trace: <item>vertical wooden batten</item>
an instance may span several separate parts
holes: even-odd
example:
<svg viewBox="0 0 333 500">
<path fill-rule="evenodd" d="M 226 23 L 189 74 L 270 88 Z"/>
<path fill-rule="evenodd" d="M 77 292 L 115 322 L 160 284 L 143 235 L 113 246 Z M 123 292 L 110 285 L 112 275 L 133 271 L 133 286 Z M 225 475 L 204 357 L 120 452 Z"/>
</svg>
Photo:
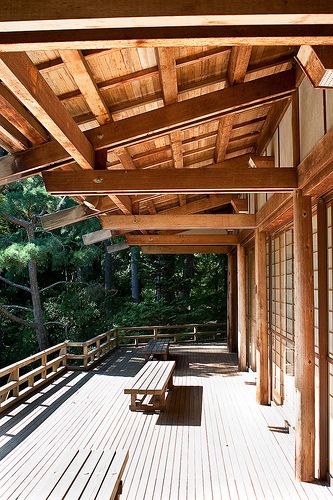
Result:
<svg viewBox="0 0 333 500">
<path fill-rule="evenodd" d="M 257 338 L 257 352 L 256 350 L 257 359 L 256 363 L 257 369 L 256 399 L 259 404 L 266 405 L 269 403 L 269 387 L 268 364 L 268 329 L 267 306 L 267 292 L 266 269 L 266 233 L 256 229 L 255 234 L 255 269 L 256 291 L 256 316 Z"/>
<path fill-rule="evenodd" d="M 246 371 L 247 367 L 246 342 L 246 260 L 245 247 L 241 245 L 237 245 L 237 264 L 238 286 L 238 355 L 239 371 Z"/>
<path fill-rule="evenodd" d="M 228 253 L 228 285 L 227 308 L 227 329 L 228 347 L 230 352 L 238 352 L 237 325 L 237 259 L 235 253 Z"/>
<path fill-rule="evenodd" d="M 295 471 L 297 480 L 310 482 L 314 480 L 315 458 L 315 390 L 314 377 L 315 373 L 314 354 L 314 300 L 313 267 L 312 222 L 311 197 L 303 196 L 301 190 L 295 190 L 293 197 L 294 215 L 294 244 L 295 266 L 295 376 L 296 398 Z"/>
<path fill-rule="evenodd" d="M 319 479 L 326 481 L 328 473 L 328 459 L 329 455 L 328 446 L 329 433 L 328 424 L 329 413 L 328 408 L 328 396 L 329 392 L 328 377 L 328 364 L 327 360 L 328 352 L 328 280 L 327 271 L 328 267 L 327 262 L 327 217 L 326 206 L 323 200 L 319 199 L 317 205 L 317 228 L 318 260 L 318 336 L 319 358 L 319 403 L 318 407 L 319 413 L 319 419 L 318 423 L 319 427 L 318 474 Z"/>
</svg>

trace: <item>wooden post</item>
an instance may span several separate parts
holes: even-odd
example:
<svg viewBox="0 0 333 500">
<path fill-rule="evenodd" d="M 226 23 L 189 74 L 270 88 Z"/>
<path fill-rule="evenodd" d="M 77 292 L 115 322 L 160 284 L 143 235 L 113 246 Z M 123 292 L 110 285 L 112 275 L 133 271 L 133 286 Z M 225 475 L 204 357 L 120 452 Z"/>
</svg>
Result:
<svg viewBox="0 0 333 500">
<path fill-rule="evenodd" d="M 246 371 L 247 367 L 246 350 L 246 263 L 245 248 L 241 245 L 237 245 L 237 255 L 238 277 L 238 355 L 239 371 Z"/>
<path fill-rule="evenodd" d="M 318 256 L 318 320 L 319 352 L 319 403 L 318 407 L 319 411 L 319 429 L 318 478 L 324 481 L 327 481 L 329 452 L 328 448 L 329 436 L 328 421 L 329 417 L 328 402 L 328 392 L 329 388 L 328 381 L 328 364 L 327 360 L 328 352 L 328 296 L 327 292 L 328 288 L 327 265 L 327 217 L 326 206 L 323 200 L 319 199 L 317 205 L 317 234 Z"/>
<path fill-rule="evenodd" d="M 227 317 L 227 332 L 228 344 L 229 352 L 237 352 L 238 348 L 237 335 L 237 262 L 236 255 L 229 253 L 228 256 L 228 276 Z"/>
<path fill-rule="evenodd" d="M 257 339 L 256 364 L 257 370 L 256 399 L 259 404 L 266 405 L 269 403 L 269 387 L 268 364 L 268 329 L 267 306 L 266 256 L 266 233 L 256 229 L 255 234 L 255 269 L 256 291 L 256 317 Z"/>
<path fill-rule="evenodd" d="M 295 293 L 295 370 L 296 404 L 295 465 L 296 479 L 309 482 L 314 480 L 315 458 L 315 423 L 314 346 L 314 302 L 313 269 L 312 220 L 311 197 L 303 196 L 301 190 L 296 190 L 293 197 L 294 215 Z"/>
</svg>

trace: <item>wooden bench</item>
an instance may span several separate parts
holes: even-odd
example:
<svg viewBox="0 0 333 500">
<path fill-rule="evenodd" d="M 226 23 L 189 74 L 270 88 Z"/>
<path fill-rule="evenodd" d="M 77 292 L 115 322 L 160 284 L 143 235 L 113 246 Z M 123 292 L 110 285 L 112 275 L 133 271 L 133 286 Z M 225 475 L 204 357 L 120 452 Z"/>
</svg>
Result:
<svg viewBox="0 0 333 500">
<path fill-rule="evenodd" d="M 69 450 L 65 451 L 51 467 L 35 488 L 29 495 L 29 500 L 86 500 L 90 499 L 99 500 L 104 500 L 119 499 L 122 488 L 122 483 L 121 478 L 128 459 L 128 453 L 123 450 L 116 451 L 111 449 L 103 450 L 90 450 L 86 449 L 76 450 Z"/>
<path fill-rule="evenodd" d="M 150 356 L 161 356 L 163 360 L 167 360 L 168 359 L 169 351 L 169 340 L 153 339 L 149 341 L 149 342 L 143 349 L 143 354 L 146 360 L 150 358 Z"/>
<path fill-rule="evenodd" d="M 148 361 L 138 373 L 135 377 L 130 386 L 124 389 L 124 394 L 131 394 L 131 403 L 129 407 L 132 411 L 138 410 L 141 411 L 146 411 L 165 410 L 166 406 L 166 390 L 173 388 L 173 374 L 175 367 L 175 361 Z M 145 399 L 151 395 L 150 401 L 148 403 L 144 403 Z M 138 395 L 142 395 L 139 400 Z"/>
</svg>

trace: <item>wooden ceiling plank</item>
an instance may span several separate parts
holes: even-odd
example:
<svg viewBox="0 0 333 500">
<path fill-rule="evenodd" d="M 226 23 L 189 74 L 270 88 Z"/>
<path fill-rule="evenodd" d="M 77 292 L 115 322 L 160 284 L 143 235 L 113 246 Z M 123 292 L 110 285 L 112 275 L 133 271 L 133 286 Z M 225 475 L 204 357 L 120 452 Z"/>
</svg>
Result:
<svg viewBox="0 0 333 500">
<path fill-rule="evenodd" d="M 51 171 L 43 173 L 46 189 L 53 194 L 81 195 L 92 194 L 127 195 L 152 193 L 161 194 L 165 193 L 188 194 L 208 194 L 234 192 L 232 193 L 251 192 L 288 192 L 298 187 L 297 172 L 295 168 L 271 169 L 235 168 L 226 167 L 222 168 L 187 169 L 185 176 L 181 169 L 168 169 L 167 175 L 161 176 L 159 170 L 119 171 L 93 171 L 77 172 Z"/>
<path fill-rule="evenodd" d="M 5 84 L 54 137 L 61 145 L 77 162 L 84 169 L 88 169 L 92 168 L 94 159 L 94 152 L 93 147 L 89 141 L 81 131 L 68 112 L 61 103 L 25 53 L 20 52 L 13 54 L 0 53 L 0 71 L 1 79 Z"/>
<path fill-rule="evenodd" d="M 190 245 L 201 245 L 199 246 L 208 245 L 237 245 L 239 241 L 238 235 L 234 234 L 174 234 L 170 235 L 165 234 L 149 235 L 135 235 L 129 234 L 125 236 L 127 241 L 130 246 L 136 246 L 147 245 L 152 246 L 157 245 L 173 245 L 177 246 Z"/>
<path fill-rule="evenodd" d="M 333 9 L 330 0 L 324 0 L 315 4 L 305 2 L 301 0 L 291 0 L 287 3 L 283 0 L 275 0 L 275 2 L 245 2 L 241 0 L 235 0 L 231 3 L 227 0 L 212 0 L 208 3 L 204 0 L 197 0 L 189 5 L 187 0 L 180 0 L 158 1 L 142 0 L 138 2 L 123 2 L 123 0 L 114 0 L 110 2 L 96 1 L 92 3 L 84 3 L 78 0 L 74 0 L 69 3 L 64 0 L 53 2 L 34 1 L 33 7 L 27 9 L 24 0 L 17 1 L 14 9 L 11 0 L 2 0 L 2 11 L 0 27 L 2 31 L 14 32 L 32 29 L 36 31 L 45 30 L 111 28 L 125 28 L 129 26 L 144 27 L 184 26 L 235 25 L 253 25 L 324 24 L 333 22 Z"/>
<path fill-rule="evenodd" d="M 60 52 L 61 57 L 64 62 L 67 69 L 77 85 L 81 94 L 100 125 L 102 125 L 112 120 L 112 116 L 104 99 L 94 80 L 89 67 L 81 51 L 79 50 L 65 50 Z"/>
<path fill-rule="evenodd" d="M 238 111 L 252 108 L 282 98 L 295 90 L 295 74 L 292 70 L 239 85 L 231 89 L 227 89 L 181 102 L 159 109 L 145 113 L 139 120 L 136 116 L 122 120 L 116 123 L 110 123 L 84 133 L 96 149 L 109 148 L 134 144 L 148 137 L 156 137 L 177 129 L 181 129 L 186 125 L 202 123 L 222 114 L 231 114 Z M 4 165 L 4 159 L 0 159 L 0 179 L 6 178 L 6 182 L 10 180 L 10 176 L 19 173 L 27 175 L 36 170 L 61 161 L 69 161 L 70 155 L 59 145 L 54 140 L 49 143 L 38 146 L 19 155 L 14 155 Z"/>
<path fill-rule="evenodd" d="M 176 246 L 160 245 L 162 246 L 150 246 L 144 245 L 140 247 L 143 254 L 226 254 L 230 251 L 230 247 L 220 246 L 202 246 L 198 245 Z"/>
<path fill-rule="evenodd" d="M 140 230 L 166 230 L 170 229 L 174 230 L 179 229 L 251 229 L 256 227 L 256 219 L 255 215 L 243 214 L 222 214 L 178 215 L 158 214 L 156 215 L 138 215 L 134 216 L 122 215 L 101 215 L 99 218 L 103 229 L 125 229 L 133 231 Z"/>
</svg>

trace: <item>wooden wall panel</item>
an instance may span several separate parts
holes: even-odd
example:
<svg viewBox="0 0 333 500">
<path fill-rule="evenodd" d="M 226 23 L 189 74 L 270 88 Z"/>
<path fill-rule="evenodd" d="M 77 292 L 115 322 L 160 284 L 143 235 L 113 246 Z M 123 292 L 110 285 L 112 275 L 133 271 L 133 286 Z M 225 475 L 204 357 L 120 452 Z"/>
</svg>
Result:
<svg viewBox="0 0 333 500">
<path fill-rule="evenodd" d="M 325 133 L 324 124 L 323 90 L 319 89 L 314 89 L 309 79 L 305 77 L 299 88 L 300 129 L 300 159 L 303 160 L 304 158 Z"/>
<path fill-rule="evenodd" d="M 330 130 L 333 126 L 333 90 L 331 89 L 326 89 L 325 91 L 326 105 L 326 119 L 327 131 Z"/>
<path fill-rule="evenodd" d="M 285 114 L 279 125 L 279 151 L 280 167 L 293 167 L 293 148 L 292 125 L 292 107 L 293 106 L 289 105 Z"/>
</svg>

